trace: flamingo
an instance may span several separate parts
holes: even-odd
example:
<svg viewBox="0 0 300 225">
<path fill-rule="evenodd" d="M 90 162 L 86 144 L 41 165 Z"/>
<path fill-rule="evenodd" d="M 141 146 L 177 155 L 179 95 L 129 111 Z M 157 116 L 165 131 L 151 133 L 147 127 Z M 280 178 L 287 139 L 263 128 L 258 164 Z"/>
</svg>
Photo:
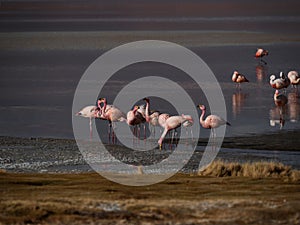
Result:
<svg viewBox="0 0 300 225">
<path fill-rule="evenodd" d="M 125 113 L 123 113 L 120 109 L 113 105 L 108 105 L 107 102 L 106 98 L 102 98 L 98 100 L 98 107 L 103 101 L 104 104 L 102 108 L 99 107 L 101 110 L 102 117 L 107 119 L 108 120 L 112 122 L 118 122 L 116 121 L 122 122 L 126 121 L 126 117 Z"/>
<path fill-rule="evenodd" d="M 212 133 L 214 137 L 215 133 L 215 129 L 223 125 L 227 125 L 231 126 L 231 124 L 222 118 L 216 115 L 211 115 L 207 116 L 205 120 L 204 121 L 204 116 L 206 111 L 206 107 L 205 106 L 200 104 L 199 106 L 198 104 L 199 109 L 203 112 L 202 113 L 199 120 L 203 128 L 208 129 L 212 129 Z"/>
<path fill-rule="evenodd" d="M 147 123 L 148 122 L 153 128 L 154 126 L 154 137 L 155 135 L 155 127 L 160 125 L 158 121 L 159 117 L 159 112 L 157 111 L 155 111 L 150 114 L 149 115 L 150 102 L 149 98 L 145 98 L 142 100 L 146 101 L 145 118 Z"/>
<path fill-rule="evenodd" d="M 165 122 L 164 126 L 164 130 L 159 140 L 158 141 L 159 147 L 161 151 L 162 147 L 162 143 L 166 135 L 170 130 L 174 130 L 182 125 L 184 122 L 189 121 L 191 123 L 193 123 L 193 121 L 191 121 L 191 116 L 182 114 L 181 116 L 170 116 Z"/>
<path fill-rule="evenodd" d="M 163 128 L 164 128 L 166 121 L 170 116 L 168 113 L 161 113 L 160 115 L 159 113 L 158 121 L 159 125 Z"/>
<path fill-rule="evenodd" d="M 107 101 L 106 98 L 100 98 L 98 101 L 98 108 L 100 108 L 100 110 L 98 114 L 99 117 L 105 119 L 109 121 L 109 128 L 110 126 L 109 136 L 110 138 L 111 128 L 111 127 L 115 128 L 115 122 L 125 122 L 126 120 L 126 115 L 120 109 L 113 105 L 107 105 Z M 114 138 L 114 133 L 113 131 L 112 138 Z M 103 103 L 103 105 L 101 108 L 101 103 Z"/>
<path fill-rule="evenodd" d="M 291 84 L 295 89 L 299 83 L 300 85 L 300 78 L 297 71 L 290 71 L 287 76 L 288 76 L 289 79 Z"/>
<path fill-rule="evenodd" d="M 83 108 L 78 112 L 74 115 L 79 116 L 81 116 L 87 118 L 89 118 L 90 134 L 90 139 L 92 139 L 92 119 L 97 117 L 97 113 L 99 112 L 99 108 L 97 106 L 91 105 L 89 106 L 87 106 Z"/>
<path fill-rule="evenodd" d="M 184 122 L 183 122 L 182 126 L 186 128 L 186 136 L 188 136 L 188 129 L 187 131 L 188 127 L 189 127 L 193 126 L 194 122 L 193 118 L 191 117 L 193 116 L 187 115 L 184 116 L 187 118 L 189 117 L 189 120 L 187 120 Z M 191 129 L 191 137 L 193 141 L 193 136 L 192 127 Z"/>
<path fill-rule="evenodd" d="M 275 89 L 280 89 L 285 88 L 285 84 L 283 80 L 281 78 L 277 78 L 277 80 L 275 75 L 271 75 L 270 78 L 270 85 Z"/>
<path fill-rule="evenodd" d="M 127 114 L 127 123 L 129 126 L 133 126 L 140 125 L 140 124 L 145 122 L 146 120 L 144 116 L 138 111 L 140 107 L 138 106 L 134 106 L 133 110 L 130 110 Z M 140 133 L 139 131 L 139 135 L 140 137 Z"/>
<path fill-rule="evenodd" d="M 260 61 L 264 63 L 264 64 L 268 64 L 261 58 L 268 55 L 269 54 L 267 50 L 260 48 L 258 48 L 255 55 L 255 58 L 260 58 Z"/>
<path fill-rule="evenodd" d="M 288 77 L 285 76 L 283 72 L 280 72 L 280 78 L 282 81 L 284 85 L 284 88 L 286 88 L 290 85 L 290 81 Z"/>
<path fill-rule="evenodd" d="M 282 129 L 284 124 L 284 118 L 283 111 L 284 107 L 287 103 L 288 101 L 287 97 L 283 94 L 280 94 L 278 90 L 276 90 L 274 94 L 274 101 L 275 105 L 279 108 L 280 120 L 279 118 L 280 124 L 280 129 Z"/>
<path fill-rule="evenodd" d="M 278 105 L 276 106 L 282 107 L 286 105 L 288 101 L 287 97 L 283 94 L 280 94 L 278 90 L 276 90 L 274 94 L 274 101 L 275 105 Z"/>
<path fill-rule="evenodd" d="M 249 81 L 245 76 L 241 74 L 237 71 L 234 71 L 232 77 L 232 81 L 236 83 L 237 83 L 237 88 L 238 86 L 240 90 L 240 84 L 244 82 L 249 82 Z"/>
</svg>

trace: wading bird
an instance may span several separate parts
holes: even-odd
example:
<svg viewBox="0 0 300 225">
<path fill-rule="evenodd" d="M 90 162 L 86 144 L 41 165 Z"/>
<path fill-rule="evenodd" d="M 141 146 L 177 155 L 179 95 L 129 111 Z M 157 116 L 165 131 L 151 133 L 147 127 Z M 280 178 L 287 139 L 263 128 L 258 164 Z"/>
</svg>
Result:
<svg viewBox="0 0 300 225">
<path fill-rule="evenodd" d="M 204 121 L 204 116 L 206 112 L 206 108 L 205 106 L 200 104 L 199 106 L 198 104 L 199 109 L 203 112 L 202 113 L 199 120 L 202 127 L 207 129 L 211 129 L 212 131 L 212 136 L 215 137 L 215 129 L 221 126 L 226 124 L 227 125 L 231 126 L 231 124 L 222 118 L 216 115 L 210 115 L 205 118 L 205 120 Z"/>
<path fill-rule="evenodd" d="M 158 120 L 159 116 L 159 112 L 157 111 L 155 111 L 150 114 L 150 102 L 149 98 L 145 98 L 142 100 L 146 101 L 145 117 L 146 121 L 147 122 L 148 122 L 152 129 L 153 126 L 153 130 L 154 136 L 155 138 L 155 127 L 158 126 L 159 126 Z M 151 133 L 153 132 L 151 131 L 150 131 Z"/>
<path fill-rule="evenodd" d="M 288 100 L 288 99 L 284 94 L 280 94 L 278 90 L 276 90 L 274 94 L 274 101 L 275 105 L 281 108 L 281 109 L 287 104 Z"/>
<path fill-rule="evenodd" d="M 279 121 L 280 125 L 280 129 L 282 129 L 283 128 L 285 119 L 284 118 L 284 113 L 285 115 L 284 110 L 286 108 L 284 108 L 288 101 L 288 99 L 284 94 L 280 94 L 278 90 L 276 90 L 274 94 L 274 102 L 277 107 L 278 107 L 279 111 L 280 118 Z"/>
<path fill-rule="evenodd" d="M 92 119 L 97 117 L 97 113 L 99 112 L 99 108 L 97 106 L 91 105 L 92 106 L 87 106 L 82 109 L 77 113 L 74 115 L 83 117 L 88 118 L 89 118 L 90 135 L 90 139 L 92 139 Z"/>
<path fill-rule="evenodd" d="M 187 115 L 184 116 L 187 118 L 189 117 L 190 118 L 186 121 L 182 123 L 182 126 L 186 128 L 186 136 L 188 136 L 188 128 L 190 128 L 190 130 L 192 141 L 193 139 L 193 134 L 191 126 L 192 127 L 194 123 L 194 121 L 192 117 L 193 116 Z"/>
<path fill-rule="evenodd" d="M 297 88 L 297 85 L 300 84 L 300 78 L 297 71 L 290 71 L 287 76 L 288 76 L 289 79 L 291 84 L 294 88 Z"/>
<path fill-rule="evenodd" d="M 105 119 L 109 121 L 109 140 L 111 135 L 114 142 L 115 134 L 113 129 L 112 134 L 111 132 L 111 128 L 115 129 L 115 122 L 125 122 L 126 120 L 126 115 L 120 109 L 113 105 L 108 105 L 107 102 L 106 98 L 100 98 L 98 101 L 98 108 L 100 108 L 98 115 L 99 118 Z M 103 105 L 101 108 L 101 104 L 103 103 Z"/>
<path fill-rule="evenodd" d="M 260 62 L 263 62 L 264 64 L 268 64 L 261 58 L 268 55 L 268 51 L 261 48 L 258 48 L 255 55 L 255 58 L 260 58 Z"/>
<path fill-rule="evenodd" d="M 146 120 L 142 114 L 138 111 L 140 107 L 138 106 L 134 106 L 133 110 L 130 110 L 127 114 L 127 124 L 130 126 L 134 126 L 134 134 L 139 137 L 140 137 L 140 129 L 138 129 L 138 134 L 136 134 L 136 126 L 142 124 L 140 123 L 144 123 Z"/>
<path fill-rule="evenodd" d="M 283 80 L 281 78 L 277 78 L 277 80 L 275 75 L 271 75 L 270 78 L 270 85 L 275 89 L 280 89 L 285 88 L 285 84 Z"/>
<path fill-rule="evenodd" d="M 193 121 L 191 121 L 191 116 L 182 114 L 181 116 L 170 116 L 165 122 L 164 126 L 164 130 L 159 140 L 158 139 L 159 148 L 162 149 L 162 143 L 165 137 L 168 132 L 168 131 L 173 130 L 181 126 L 184 122 L 189 121 L 191 122 L 189 123 L 193 123 Z"/>
<path fill-rule="evenodd" d="M 286 76 L 285 75 L 283 72 L 280 72 L 280 78 L 282 81 L 284 85 L 284 88 L 286 88 L 290 85 L 290 81 L 288 77 Z"/>
<path fill-rule="evenodd" d="M 245 76 L 241 74 L 237 71 L 234 71 L 232 77 L 232 81 L 236 83 L 237 83 L 237 88 L 240 89 L 240 84 L 244 82 L 249 82 L 249 81 Z"/>
</svg>

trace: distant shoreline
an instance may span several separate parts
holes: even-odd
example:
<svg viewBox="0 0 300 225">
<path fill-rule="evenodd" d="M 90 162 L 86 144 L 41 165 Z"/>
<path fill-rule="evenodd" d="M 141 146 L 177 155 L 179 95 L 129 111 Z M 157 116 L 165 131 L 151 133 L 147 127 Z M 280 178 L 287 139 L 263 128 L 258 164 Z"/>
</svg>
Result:
<svg viewBox="0 0 300 225">
<path fill-rule="evenodd" d="M 173 31 L 102 31 L 58 32 L 0 32 L 0 50 L 98 50 L 105 50 L 130 42 L 141 40 L 161 40 L 178 43 L 179 44 L 188 47 L 199 47 L 222 46 L 239 46 L 253 45 L 257 46 L 279 44 L 300 44 L 300 34 L 278 33 L 271 33 L 244 31 L 211 31 L 207 30 L 197 31 L 181 31 L 175 30 Z"/>
</svg>

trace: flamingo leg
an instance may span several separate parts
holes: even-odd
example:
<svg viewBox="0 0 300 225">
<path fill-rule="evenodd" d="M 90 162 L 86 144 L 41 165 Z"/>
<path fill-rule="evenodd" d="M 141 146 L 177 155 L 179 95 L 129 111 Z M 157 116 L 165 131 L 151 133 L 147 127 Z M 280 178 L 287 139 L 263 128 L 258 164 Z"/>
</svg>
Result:
<svg viewBox="0 0 300 225">
<path fill-rule="evenodd" d="M 89 125 L 90 129 L 90 140 L 92 140 L 92 118 L 90 117 Z"/>
<path fill-rule="evenodd" d="M 108 140 L 110 144 L 111 136 L 111 125 L 112 127 L 111 122 L 109 122 L 108 127 Z"/>
<path fill-rule="evenodd" d="M 191 136 L 193 142 L 194 140 L 193 131 L 191 127 Z"/>
<path fill-rule="evenodd" d="M 175 138 L 175 130 L 173 130 L 172 133 L 170 145 L 170 147 L 172 147 L 174 136 Z"/>
<path fill-rule="evenodd" d="M 261 58 L 261 60 L 260 61 L 264 63 L 266 66 L 267 64 L 268 63 Z"/>
<path fill-rule="evenodd" d="M 169 129 L 165 128 L 159 140 L 159 147 L 161 151 L 162 149 L 162 143 L 165 137 L 168 132 L 168 130 Z"/>
<path fill-rule="evenodd" d="M 112 142 L 114 145 L 116 141 L 114 129 L 115 129 L 115 125 L 113 121 L 112 123 Z"/>
</svg>

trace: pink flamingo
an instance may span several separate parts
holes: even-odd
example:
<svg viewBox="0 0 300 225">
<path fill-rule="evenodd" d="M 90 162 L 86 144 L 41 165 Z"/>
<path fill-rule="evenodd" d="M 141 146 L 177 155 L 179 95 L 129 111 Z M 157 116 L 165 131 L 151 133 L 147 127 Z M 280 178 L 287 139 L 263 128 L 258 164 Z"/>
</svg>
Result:
<svg viewBox="0 0 300 225">
<path fill-rule="evenodd" d="M 269 54 L 268 51 L 261 48 L 258 48 L 255 55 L 255 58 L 260 58 L 260 61 L 264 63 L 264 64 L 268 64 L 261 58 L 268 55 Z"/>
<path fill-rule="evenodd" d="M 290 85 L 290 81 L 288 77 L 287 78 L 283 72 L 280 72 L 280 78 L 282 81 L 284 85 L 284 88 L 286 88 Z"/>
<path fill-rule="evenodd" d="M 147 123 L 148 121 L 149 125 L 154 128 L 153 130 L 154 134 L 154 138 L 155 136 L 155 127 L 160 125 L 159 124 L 158 120 L 159 118 L 159 112 L 155 111 L 150 114 L 150 108 L 149 110 L 150 106 L 150 102 L 149 98 L 145 98 L 142 100 L 146 101 L 145 118 Z"/>
<path fill-rule="evenodd" d="M 216 115 L 211 115 L 207 116 L 205 120 L 204 121 L 204 116 L 206 111 L 206 107 L 203 105 L 198 105 L 198 106 L 202 112 L 202 113 L 199 120 L 203 128 L 207 129 L 211 129 L 212 131 L 212 136 L 215 137 L 215 129 L 223 125 L 227 125 L 231 126 L 231 124 L 222 118 Z"/>
<path fill-rule="evenodd" d="M 288 98 L 283 94 L 280 94 L 278 90 L 276 90 L 274 94 L 274 101 L 275 105 L 279 108 L 280 120 L 279 119 L 280 123 L 280 129 L 282 129 L 284 124 L 284 117 L 283 113 L 284 107 L 287 103 L 288 102 Z"/>
<path fill-rule="evenodd" d="M 158 141 L 159 147 L 161 151 L 162 147 L 162 143 L 166 135 L 170 130 L 174 130 L 182 125 L 184 122 L 189 121 L 192 123 L 194 122 L 192 120 L 191 122 L 191 117 L 183 114 L 180 116 L 172 116 L 168 118 L 165 122 L 164 126 L 164 130 L 159 140 Z"/>
<path fill-rule="evenodd" d="M 278 90 L 276 90 L 274 94 L 274 101 L 275 105 L 281 107 L 281 108 L 285 106 L 286 105 L 288 101 L 287 97 L 283 94 L 280 94 Z"/>
<path fill-rule="evenodd" d="M 138 106 L 134 106 L 133 110 L 130 110 L 127 114 L 127 124 L 130 126 L 135 126 L 140 125 L 140 124 L 145 122 L 146 121 L 144 117 L 138 110 L 140 107 Z M 138 136 L 140 137 L 140 130 L 139 128 Z M 135 127 L 134 129 L 134 133 L 136 133 L 135 131 Z"/>
<path fill-rule="evenodd" d="M 245 76 L 241 74 L 237 71 L 234 71 L 232 77 L 232 81 L 236 83 L 237 83 L 237 88 L 241 89 L 240 88 L 240 84 L 244 82 L 249 82 L 249 81 Z"/>
<path fill-rule="evenodd" d="M 290 84 L 290 80 L 285 76 L 283 72 L 280 72 L 280 78 L 277 78 L 277 80 L 275 75 L 271 75 L 270 78 L 270 85 L 275 89 L 286 89 Z"/>
<path fill-rule="evenodd" d="M 191 118 L 193 117 L 189 115 L 185 115 L 186 118 L 190 117 L 188 118 L 190 119 L 182 123 L 182 126 L 186 128 L 186 136 L 188 136 L 188 127 L 189 127 L 193 126 L 194 122 L 193 118 Z M 193 139 L 193 135 L 192 128 L 190 128 L 191 135 L 192 141 Z"/>
<path fill-rule="evenodd" d="M 280 89 L 285 88 L 285 84 L 283 80 L 281 78 L 277 78 L 277 80 L 275 75 L 271 75 L 270 78 L 270 85 L 275 89 Z"/>
<path fill-rule="evenodd" d="M 160 115 L 159 113 L 158 121 L 159 125 L 163 128 L 164 128 L 166 121 L 170 116 L 168 113 L 161 113 Z"/>
<path fill-rule="evenodd" d="M 291 84 L 294 88 L 297 88 L 297 85 L 300 84 L 300 78 L 297 71 L 290 71 L 287 76 L 288 76 L 289 79 Z"/>
<path fill-rule="evenodd" d="M 90 139 L 92 139 L 92 119 L 97 117 L 98 111 L 99 113 L 99 108 L 97 106 L 91 105 L 92 106 L 87 106 L 82 109 L 77 113 L 74 115 L 79 116 L 81 116 L 87 118 L 89 118 L 90 136 Z"/>
<path fill-rule="evenodd" d="M 126 120 L 126 116 L 120 109 L 113 105 L 107 105 L 107 101 L 106 98 L 100 98 L 98 101 L 98 106 L 100 109 L 99 113 L 98 114 L 99 117 L 105 119 L 109 121 L 109 128 L 110 126 L 109 133 L 109 138 L 110 140 L 111 132 L 111 128 L 115 129 L 115 122 L 125 122 Z M 115 134 L 113 130 L 112 136 L 113 142 Z M 101 103 L 103 103 L 103 105 L 101 108 Z"/>
</svg>

